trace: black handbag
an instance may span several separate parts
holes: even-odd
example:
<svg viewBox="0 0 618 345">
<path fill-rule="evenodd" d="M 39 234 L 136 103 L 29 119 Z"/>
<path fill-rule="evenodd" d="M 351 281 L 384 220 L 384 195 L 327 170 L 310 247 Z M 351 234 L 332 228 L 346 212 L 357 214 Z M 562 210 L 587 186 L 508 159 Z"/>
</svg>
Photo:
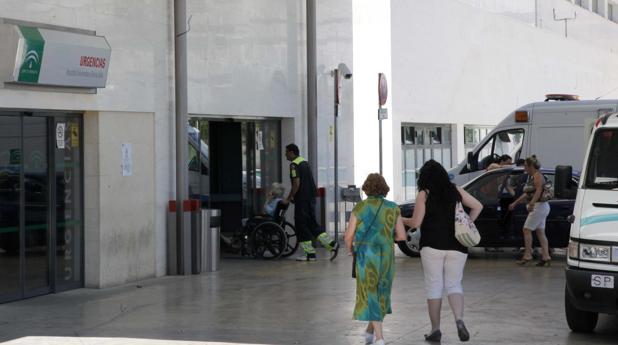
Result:
<svg viewBox="0 0 618 345">
<path fill-rule="evenodd" d="M 371 223 L 367 229 L 363 238 L 362 242 L 365 240 L 367 235 L 369 231 L 373 225 L 379 213 L 384 202 L 383 198 L 382 201 Z M 356 279 L 356 253 L 354 249 L 352 251 L 352 256 L 353 260 L 352 265 L 352 278 Z"/>
</svg>

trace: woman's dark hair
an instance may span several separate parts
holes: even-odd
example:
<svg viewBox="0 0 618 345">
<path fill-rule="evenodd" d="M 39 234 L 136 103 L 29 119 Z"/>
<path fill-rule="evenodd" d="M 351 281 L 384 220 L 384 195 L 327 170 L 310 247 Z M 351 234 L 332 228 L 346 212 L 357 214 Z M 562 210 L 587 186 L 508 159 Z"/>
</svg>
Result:
<svg viewBox="0 0 618 345">
<path fill-rule="evenodd" d="M 417 186 L 419 191 L 423 190 L 428 192 L 433 199 L 448 205 L 454 204 L 456 200 L 459 200 L 459 194 L 454 184 L 450 180 L 446 171 L 441 164 L 432 159 L 424 164 L 420 170 Z"/>
<path fill-rule="evenodd" d="M 373 173 L 368 175 L 362 187 L 364 193 L 369 196 L 381 196 L 385 197 L 388 193 L 390 189 L 382 175 L 377 173 Z"/>
</svg>

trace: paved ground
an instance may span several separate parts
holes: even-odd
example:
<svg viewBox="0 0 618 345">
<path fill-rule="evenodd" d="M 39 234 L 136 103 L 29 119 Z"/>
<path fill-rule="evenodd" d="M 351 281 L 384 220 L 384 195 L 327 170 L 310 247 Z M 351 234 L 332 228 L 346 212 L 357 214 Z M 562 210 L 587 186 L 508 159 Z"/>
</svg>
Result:
<svg viewBox="0 0 618 345">
<path fill-rule="evenodd" d="M 99 290 L 84 289 L 0 305 L 0 340 L 12 344 L 168 344 L 176 345 L 205 344 L 229 345 L 236 344 L 364 344 L 359 336 L 365 325 L 351 319 L 354 300 L 354 281 L 349 278 L 351 259 L 344 256 L 331 263 L 326 260 L 311 263 L 288 261 L 268 262 L 245 259 L 229 259 L 222 261 L 222 270 L 216 273 L 197 276 L 154 279 L 113 289 Z M 465 319 L 472 335 L 471 344 L 618 344 L 618 317 L 601 316 L 596 334 L 584 336 L 570 333 L 563 315 L 564 263 L 558 260 L 551 268 L 518 267 L 513 263 L 512 254 L 479 254 L 472 255 L 468 263 L 464 280 L 466 295 Z M 397 273 L 393 294 L 393 314 L 384 321 L 387 344 L 423 344 L 422 337 L 429 329 L 419 260 L 397 255 Z M 443 344 L 459 344 L 452 317 L 445 304 L 443 319 Z"/>
</svg>

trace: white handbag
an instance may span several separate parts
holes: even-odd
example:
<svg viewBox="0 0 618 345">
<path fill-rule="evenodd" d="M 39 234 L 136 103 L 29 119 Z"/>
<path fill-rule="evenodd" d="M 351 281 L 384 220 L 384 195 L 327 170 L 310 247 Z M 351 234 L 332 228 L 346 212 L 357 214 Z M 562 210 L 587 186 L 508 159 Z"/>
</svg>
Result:
<svg viewBox="0 0 618 345">
<path fill-rule="evenodd" d="M 472 221 L 469 216 L 465 211 L 461 202 L 457 202 L 455 208 L 455 237 L 463 246 L 468 247 L 473 247 L 479 244 L 481 237 L 475 225 Z"/>
</svg>

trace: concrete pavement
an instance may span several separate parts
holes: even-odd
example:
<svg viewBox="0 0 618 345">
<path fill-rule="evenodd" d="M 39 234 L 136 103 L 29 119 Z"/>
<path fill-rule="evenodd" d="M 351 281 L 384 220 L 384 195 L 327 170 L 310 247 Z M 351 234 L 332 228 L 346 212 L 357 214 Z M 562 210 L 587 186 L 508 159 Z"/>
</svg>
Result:
<svg viewBox="0 0 618 345">
<path fill-rule="evenodd" d="M 250 259 L 223 259 L 220 272 L 194 276 L 153 279 L 121 287 L 101 290 L 83 289 L 0 305 L 0 340 L 12 344 L 169 344 L 173 345 L 206 344 L 220 345 L 337 344 L 364 344 L 360 335 L 364 327 L 363 323 L 352 320 L 355 283 L 350 277 L 351 258 L 342 255 L 331 263 L 322 251 L 321 259 L 316 262 L 274 261 L 258 261 Z M 569 331 L 563 314 L 564 282 L 564 259 L 556 258 L 551 268 L 521 267 L 515 266 L 512 253 L 488 254 L 482 252 L 472 255 L 468 262 L 464 279 L 466 309 L 464 318 L 472 336 L 470 344 L 618 344 L 618 317 L 601 315 L 596 334 L 590 335 L 573 334 Z M 397 271 L 393 291 L 393 314 L 385 319 L 385 336 L 388 344 L 424 344 L 423 336 L 429 329 L 424 296 L 422 272 L 419 260 L 398 254 L 396 261 Z M 445 300 L 442 320 L 443 344 L 459 344 L 452 315 Z"/>
</svg>

